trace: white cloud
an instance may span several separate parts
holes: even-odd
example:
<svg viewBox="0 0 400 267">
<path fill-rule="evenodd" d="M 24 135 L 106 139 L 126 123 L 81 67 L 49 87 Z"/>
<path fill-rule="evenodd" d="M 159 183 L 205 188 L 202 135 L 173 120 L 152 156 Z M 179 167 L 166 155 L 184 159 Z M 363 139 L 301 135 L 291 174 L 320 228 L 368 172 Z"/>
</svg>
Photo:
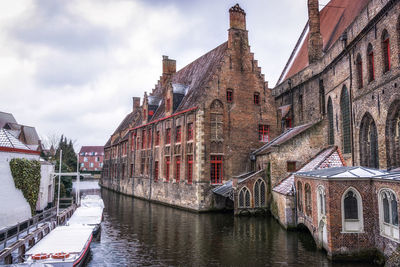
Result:
<svg viewBox="0 0 400 267">
<path fill-rule="evenodd" d="M 177 60 L 178 69 L 227 40 L 228 10 L 236 1 L 184 1 L 84 0 L 56 1 L 51 0 L 0 1 L 0 110 L 13 113 L 18 122 L 36 127 L 42 137 L 57 132 L 77 141 L 77 145 L 103 145 L 132 107 L 131 96 L 143 96 L 144 91 L 151 91 L 161 74 L 161 55 L 165 54 Z M 246 13 L 251 47 L 268 80 L 273 84 L 277 79 L 307 19 L 306 1 L 281 0 L 283 1 L 254 1 L 243 3 Z"/>
</svg>

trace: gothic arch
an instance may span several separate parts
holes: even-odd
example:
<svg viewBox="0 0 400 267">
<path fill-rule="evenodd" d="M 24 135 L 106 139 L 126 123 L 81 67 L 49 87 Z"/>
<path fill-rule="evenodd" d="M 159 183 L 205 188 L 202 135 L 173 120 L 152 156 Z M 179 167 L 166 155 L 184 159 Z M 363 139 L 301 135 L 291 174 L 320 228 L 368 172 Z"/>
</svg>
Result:
<svg viewBox="0 0 400 267">
<path fill-rule="evenodd" d="M 328 118 L 329 125 L 328 126 L 328 143 L 329 145 L 333 145 L 334 143 L 334 123 L 333 108 L 332 101 L 331 97 L 329 97 L 327 106 Z"/>
<path fill-rule="evenodd" d="M 344 85 L 342 89 L 340 100 L 341 116 L 342 139 L 342 143 L 343 153 L 351 153 L 351 127 L 350 122 L 351 124 L 350 109 L 350 103 L 349 94 L 346 86 Z"/>
<path fill-rule="evenodd" d="M 388 110 L 388 113 L 386 121 L 386 128 L 385 139 L 386 143 L 387 165 L 388 168 L 396 168 L 400 167 L 400 100 L 398 99 L 393 101 Z"/>
<path fill-rule="evenodd" d="M 360 148 L 360 165 L 373 168 L 379 168 L 378 140 L 377 129 L 374 120 L 370 114 L 370 113 L 366 112 L 361 121 L 360 130 L 359 142 Z"/>
<path fill-rule="evenodd" d="M 254 206 L 257 208 L 261 208 L 266 206 L 266 186 L 265 182 L 261 179 L 258 179 L 254 184 L 254 188 L 253 192 L 254 198 Z"/>
<path fill-rule="evenodd" d="M 251 206 L 251 195 L 250 191 L 247 187 L 243 187 L 239 192 L 239 202 L 238 204 L 239 208 L 250 208 Z"/>
</svg>

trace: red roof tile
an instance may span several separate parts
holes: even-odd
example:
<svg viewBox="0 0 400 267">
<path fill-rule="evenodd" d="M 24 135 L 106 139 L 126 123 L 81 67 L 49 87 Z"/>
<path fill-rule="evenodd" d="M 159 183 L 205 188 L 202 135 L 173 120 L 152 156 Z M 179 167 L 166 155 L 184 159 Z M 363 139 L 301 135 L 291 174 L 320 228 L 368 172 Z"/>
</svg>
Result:
<svg viewBox="0 0 400 267">
<path fill-rule="evenodd" d="M 321 24 L 320 29 L 323 40 L 323 51 L 328 51 L 339 38 L 345 30 L 354 20 L 360 13 L 370 0 L 331 0 L 320 12 L 320 22 Z M 296 74 L 309 65 L 308 58 L 308 33 L 302 43 L 298 48 L 297 54 L 290 65 L 290 67 L 285 76 L 284 80 Z"/>
</svg>

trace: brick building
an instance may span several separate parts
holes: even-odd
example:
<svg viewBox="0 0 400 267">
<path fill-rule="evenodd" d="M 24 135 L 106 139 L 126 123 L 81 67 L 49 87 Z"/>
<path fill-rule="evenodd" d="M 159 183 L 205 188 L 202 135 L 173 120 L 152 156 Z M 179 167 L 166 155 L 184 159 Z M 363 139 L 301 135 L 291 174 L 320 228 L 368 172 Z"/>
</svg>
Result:
<svg viewBox="0 0 400 267">
<path fill-rule="evenodd" d="M 96 174 L 96 173 L 100 173 L 103 167 L 104 155 L 104 147 L 102 146 L 82 146 L 79 152 L 79 160 L 80 172 L 88 172 Z"/>
<path fill-rule="evenodd" d="M 397 249 L 399 241 L 398 210 L 398 202 L 400 190 L 400 173 L 381 171 L 374 169 L 362 167 L 340 167 L 327 169 L 299 172 L 294 175 L 297 192 L 297 205 L 298 223 L 307 226 L 319 246 L 324 248 L 328 252 L 328 256 L 334 259 L 346 258 L 361 259 L 375 258 L 377 253 L 389 256 Z"/>
<path fill-rule="evenodd" d="M 133 109 L 110 138 L 105 147 L 105 159 L 102 180 L 102 186 L 127 194 L 197 211 L 223 208 L 226 204 L 225 200 L 220 201 L 212 192 L 215 187 L 219 186 L 233 177 L 252 170 L 252 166 L 249 157 L 250 153 L 272 138 L 277 134 L 275 104 L 261 70 L 250 50 L 244 10 L 236 5 L 229 10 L 230 18 L 230 27 L 228 31 L 228 40 L 180 70 L 176 72 L 176 61 L 164 56 L 162 76 L 150 94 L 145 93 L 141 106 L 139 98 L 134 98 Z"/>
</svg>

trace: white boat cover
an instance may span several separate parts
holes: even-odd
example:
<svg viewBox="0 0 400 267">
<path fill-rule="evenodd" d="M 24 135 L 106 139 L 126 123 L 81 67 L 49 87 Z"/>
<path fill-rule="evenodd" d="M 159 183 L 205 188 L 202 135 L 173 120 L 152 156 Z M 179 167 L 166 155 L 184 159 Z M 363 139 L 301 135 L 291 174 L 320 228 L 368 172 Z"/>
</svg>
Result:
<svg viewBox="0 0 400 267">
<path fill-rule="evenodd" d="M 87 195 L 81 199 L 81 206 L 84 207 L 101 207 L 103 210 L 104 208 L 104 203 L 100 196 L 96 195 Z"/>
<path fill-rule="evenodd" d="M 94 228 L 93 226 L 79 225 L 74 225 L 70 226 L 58 226 L 47 235 L 33 247 L 27 251 L 26 255 L 31 255 L 41 253 L 48 253 L 46 254 L 63 252 L 68 253 L 80 253 L 84 248 L 86 243 L 89 239 L 92 234 Z"/>
<path fill-rule="evenodd" d="M 95 206 L 93 207 L 81 207 L 77 208 L 72 216 L 69 220 L 67 224 L 69 225 L 80 224 L 96 225 L 101 223 L 103 210 L 101 207 Z"/>
</svg>

